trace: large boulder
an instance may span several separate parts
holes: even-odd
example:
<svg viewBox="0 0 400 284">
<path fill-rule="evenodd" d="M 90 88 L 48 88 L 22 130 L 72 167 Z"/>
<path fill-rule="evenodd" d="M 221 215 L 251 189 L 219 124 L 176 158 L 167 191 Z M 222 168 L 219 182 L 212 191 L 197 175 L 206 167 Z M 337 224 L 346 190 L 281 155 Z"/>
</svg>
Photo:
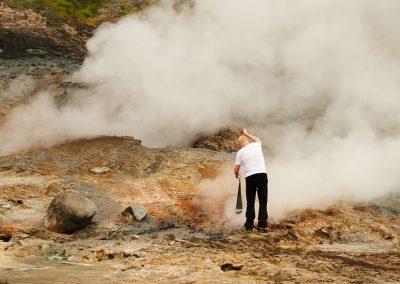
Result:
<svg viewBox="0 0 400 284">
<path fill-rule="evenodd" d="M 202 136 L 196 139 L 192 146 L 195 148 L 203 148 L 221 152 L 227 152 L 229 153 L 237 151 L 236 141 L 240 135 L 240 129 L 228 128 L 224 128 L 214 134 Z"/>
<path fill-rule="evenodd" d="M 95 204 L 91 200 L 80 194 L 74 193 L 68 193 L 64 194 L 59 194 L 53 199 L 48 208 L 45 223 L 46 228 L 56 232 L 69 234 L 90 224 L 94 215 L 96 214 L 97 209 Z"/>
</svg>

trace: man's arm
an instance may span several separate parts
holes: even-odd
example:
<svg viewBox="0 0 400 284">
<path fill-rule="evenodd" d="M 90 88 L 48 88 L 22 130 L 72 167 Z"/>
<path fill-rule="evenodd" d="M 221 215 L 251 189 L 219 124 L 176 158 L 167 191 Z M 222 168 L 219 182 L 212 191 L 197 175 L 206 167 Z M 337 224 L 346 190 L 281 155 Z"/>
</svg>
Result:
<svg viewBox="0 0 400 284">
<path fill-rule="evenodd" d="M 241 160 L 241 153 L 240 151 L 236 154 L 235 161 L 234 169 L 233 169 L 235 177 L 237 178 L 239 177 L 239 173 L 242 161 Z"/>
<path fill-rule="evenodd" d="M 256 142 L 262 143 L 262 141 L 257 137 L 248 133 L 247 131 L 248 130 L 244 128 L 244 129 L 241 130 L 241 133 L 253 141 Z"/>
<path fill-rule="evenodd" d="M 236 178 L 238 178 L 240 169 L 240 165 L 235 165 L 234 168 L 234 173 Z"/>
</svg>

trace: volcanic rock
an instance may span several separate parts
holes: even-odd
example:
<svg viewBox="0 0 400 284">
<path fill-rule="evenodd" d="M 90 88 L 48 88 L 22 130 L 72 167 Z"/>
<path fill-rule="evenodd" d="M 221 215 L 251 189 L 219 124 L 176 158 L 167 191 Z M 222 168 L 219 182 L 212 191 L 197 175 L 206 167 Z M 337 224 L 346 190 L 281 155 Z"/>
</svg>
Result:
<svg viewBox="0 0 400 284">
<path fill-rule="evenodd" d="M 0 226 L 0 240 L 4 242 L 9 242 L 12 237 L 11 231 L 7 230 L 8 229 L 2 228 Z"/>
<path fill-rule="evenodd" d="M 231 263 L 226 263 L 221 265 L 221 270 L 224 271 L 229 271 L 233 270 L 238 271 L 242 269 L 243 265 L 235 265 Z"/>
<path fill-rule="evenodd" d="M 142 220 L 146 217 L 148 212 L 146 208 L 146 207 L 140 205 L 136 205 L 134 206 L 130 206 L 125 209 L 121 214 L 124 220 L 129 222 L 135 220 L 141 221 Z"/>
<path fill-rule="evenodd" d="M 88 225 L 91 221 L 97 210 L 96 205 L 90 200 L 82 195 L 74 193 L 68 193 L 66 194 L 59 194 L 53 199 L 48 208 L 45 223 L 46 228 L 59 233 L 71 233 Z"/>
<path fill-rule="evenodd" d="M 203 148 L 221 152 L 229 152 L 227 153 L 237 152 L 236 141 L 240 135 L 240 129 L 229 128 L 225 128 L 214 134 L 206 136 L 202 136 L 197 139 L 193 144 L 193 148 Z"/>
</svg>

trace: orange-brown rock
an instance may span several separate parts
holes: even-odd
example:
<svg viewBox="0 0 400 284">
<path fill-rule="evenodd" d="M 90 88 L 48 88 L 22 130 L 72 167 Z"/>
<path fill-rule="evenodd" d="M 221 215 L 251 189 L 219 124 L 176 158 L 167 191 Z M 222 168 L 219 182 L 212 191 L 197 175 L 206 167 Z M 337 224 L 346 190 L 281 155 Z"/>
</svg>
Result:
<svg viewBox="0 0 400 284">
<path fill-rule="evenodd" d="M 215 134 L 200 136 L 193 144 L 193 148 L 201 148 L 208 149 L 221 152 L 227 152 L 229 153 L 237 151 L 236 141 L 240 135 L 240 131 L 241 130 L 229 127 L 220 130 Z"/>
</svg>

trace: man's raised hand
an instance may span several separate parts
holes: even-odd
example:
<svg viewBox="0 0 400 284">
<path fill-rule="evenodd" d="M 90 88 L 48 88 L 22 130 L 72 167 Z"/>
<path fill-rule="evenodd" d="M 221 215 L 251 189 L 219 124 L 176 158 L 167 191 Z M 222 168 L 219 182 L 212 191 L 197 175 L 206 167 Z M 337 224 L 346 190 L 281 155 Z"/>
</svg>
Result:
<svg viewBox="0 0 400 284">
<path fill-rule="evenodd" d="M 247 129 L 243 128 L 241 131 L 241 134 L 247 137 L 253 141 L 256 142 L 262 143 L 260 139 L 257 137 L 248 133 Z"/>
</svg>

